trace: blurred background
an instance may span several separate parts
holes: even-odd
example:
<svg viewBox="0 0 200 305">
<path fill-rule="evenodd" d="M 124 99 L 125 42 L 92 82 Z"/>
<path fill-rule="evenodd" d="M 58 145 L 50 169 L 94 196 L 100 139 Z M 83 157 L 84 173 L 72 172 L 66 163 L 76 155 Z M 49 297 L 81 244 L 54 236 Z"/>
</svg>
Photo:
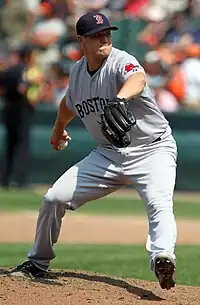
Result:
<svg viewBox="0 0 200 305">
<path fill-rule="evenodd" d="M 0 180 L 0 184 L 3 189 L 14 188 L 30 188 L 34 185 L 48 185 L 55 181 L 66 169 L 89 153 L 96 144 L 83 126 L 79 119 L 74 119 L 68 129 L 72 139 L 66 151 L 54 152 L 49 145 L 49 138 L 59 103 L 65 92 L 71 69 L 77 60 L 81 58 L 82 54 L 75 36 L 75 25 L 78 18 L 88 11 L 99 11 L 105 14 L 110 18 L 111 22 L 119 27 L 119 31 L 113 34 L 113 42 L 114 46 L 127 51 L 136 57 L 145 68 L 150 86 L 155 94 L 158 105 L 169 121 L 173 130 L 174 136 L 177 142 L 179 151 L 176 190 L 185 191 L 200 191 L 200 16 L 200 0 L 194 0 L 48 0 L 0 0 L 0 7 Z"/>
</svg>

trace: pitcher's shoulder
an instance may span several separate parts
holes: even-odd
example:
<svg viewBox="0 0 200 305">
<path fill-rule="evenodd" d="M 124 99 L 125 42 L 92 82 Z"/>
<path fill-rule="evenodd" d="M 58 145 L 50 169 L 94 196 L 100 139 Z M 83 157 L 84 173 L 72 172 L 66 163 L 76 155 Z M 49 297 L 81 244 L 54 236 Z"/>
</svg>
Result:
<svg viewBox="0 0 200 305">
<path fill-rule="evenodd" d="M 83 68 L 85 64 L 85 58 L 84 56 L 74 64 L 71 70 L 70 74 L 73 75 L 81 71 Z"/>
<path fill-rule="evenodd" d="M 116 60 L 114 61 L 119 62 L 123 60 L 124 62 L 124 59 L 132 59 L 137 60 L 135 56 L 123 50 L 119 49 L 113 47 L 112 50 L 111 56 L 112 60 Z"/>
</svg>

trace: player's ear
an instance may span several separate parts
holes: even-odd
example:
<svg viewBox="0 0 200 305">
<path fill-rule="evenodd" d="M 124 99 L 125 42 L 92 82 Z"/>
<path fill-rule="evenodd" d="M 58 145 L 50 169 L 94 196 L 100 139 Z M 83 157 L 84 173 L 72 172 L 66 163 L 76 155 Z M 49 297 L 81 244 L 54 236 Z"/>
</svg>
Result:
<svg viewBox="0 0 200 305">
<path fill-rule="evenodd" d="M 83 36 L 77 35 L 77 39 L 79 43 L 82 43 L 83 41 Z"/>
</svg>

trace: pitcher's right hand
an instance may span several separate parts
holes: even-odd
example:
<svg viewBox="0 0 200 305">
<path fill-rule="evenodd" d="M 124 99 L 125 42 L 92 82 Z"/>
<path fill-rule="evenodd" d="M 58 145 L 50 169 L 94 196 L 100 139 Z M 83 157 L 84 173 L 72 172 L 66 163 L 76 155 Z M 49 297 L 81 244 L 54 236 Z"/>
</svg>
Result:
<svg viewBox="0 0 200 305">
<path fill-rule="evenodd" d="M 60 131 L 55 128 L 53 128 L 52 134 L 50 138 L 50 143 L 53 149 L 56 150 L 60 150 L 60 147 L 59 146 L 62 141 L 65 141 L 66 142 L 71 140 L 71 138 L 68 134 L 66 130 Z"/>
</svg>

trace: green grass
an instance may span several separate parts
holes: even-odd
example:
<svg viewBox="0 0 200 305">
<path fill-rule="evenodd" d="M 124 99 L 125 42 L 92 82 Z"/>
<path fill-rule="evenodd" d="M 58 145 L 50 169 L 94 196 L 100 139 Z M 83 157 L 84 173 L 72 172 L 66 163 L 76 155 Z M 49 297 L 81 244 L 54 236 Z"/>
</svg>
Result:
<svg viewBox="0 0 200 305">
<path fill-rule="evenodd" d="M 150 271 L 148 262 L 147 253 L 144 246 L 138 245 L 57 245 L 55 249 L 57 255 L 56 259 L 52 262 L 51 268 L 67 269 L 68 270 L 72 269 L 97 272 L 101 274 L 107 274 L 111 276 L 128 277 L 139 279 L 156 280 L 154 274 Z M 200 246 L 177 246 L 176 252 L 177 258 L 177 284 L 193 285 L 200 286 L 200 275 L 199 271 L 200 265 Z M 1 256 L 0 259 L 0 267 L 8 267 L 17 265 L 26 259 L 27 252 L 30 248 L 30 245 L 14 244 L 9 245 L 1 244 L 0 249 Z"/>
<path fill-rule="evenodd" d="M 118 198 L 113 198 L 109 197 L 91 202 L 88 203 L 82 207 L 77 211 L 78 213 L 97 214 L 121 214 L 128 215 L 145 215 L 145 210 L 142 201 L 137 199 L 132 199 L 128 198 L 124 199 Z M 26 191 L 11 191 L 7 192 L 2 190 L 0 193 L 0 211 L 10 211 L 33 210 L 38 210 L 41 204 L 42 196 L 37 194 Z M 185 202 L 187 201 L 175 201 L 174 208 L 175 213 L 177 217 L 188 218 L 200 218 L 200 204 L 191 201 Z"/>
<path fill-rule="evenodd" d="M 106 199 L 102 199 L 95 202 L 90 202 L 78 210 L 82 213 L 93 214 L 125 214 L 129 215 L 132 214 L 136 215 L 141 216 L 146 214 L 144 206 L 142 200 L 133 199 L 125 198 L 127 199 L 108 198 Z M 182 218 L 200 218 L 200 204 L 195 202 L 175 201 L 174 206 L 174 211 L 177 217 Z"/>
</svg>

